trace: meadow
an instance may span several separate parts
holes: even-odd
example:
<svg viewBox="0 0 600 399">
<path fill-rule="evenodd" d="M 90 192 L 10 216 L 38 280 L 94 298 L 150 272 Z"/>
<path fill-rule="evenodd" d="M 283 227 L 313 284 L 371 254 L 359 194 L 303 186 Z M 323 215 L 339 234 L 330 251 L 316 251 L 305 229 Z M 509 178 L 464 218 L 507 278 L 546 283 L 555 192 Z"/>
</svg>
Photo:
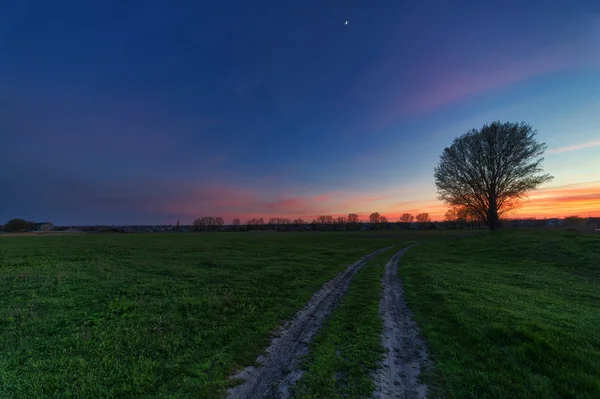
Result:
<svg viewBox="0 0 600 399">
<path fill-rule="evenodd" d="M 594 398 L 600 390 L 600 274 L 600 237 L 568 232 L 509 231 L 493 232 L 455 232 L 155 234 L 0 237 L 0 397 L 189 398 L 221 398 L 234 383 L 228 378 L 243 367 L 251 365 L 268 344 L 273 332 L 300 309 L 317 289 L 363 255 L 386 246 L 414 241 L 422 242 L 405 254 L 400 267 L 407 299 L 428 343 L 435 364 L 424 377 L 434 398 Z M 371 375 L 383 353 L 379 338 L 382 329 L 377 310 L 383 265 L 393 253 L 393 249 L 370 260 L 356 275 L 347 292 L 311 344 L 311 352 L 304 362 L 305 373 L 294 391 L 296 398 L 331 397 L 368 397 L 373 387 Z"/>
<path fill-rule="evenodd" d="M 236 369 L 253 363 L 279 324 L 293 316 L 320 286 L 363 255 L 397 242 L 397 236 L 370 234 L 265 234 L 236 233 L 228 234 L 99 235 L 4 237 L 0 241 L 0 397 L 21 398 L 44 397 L 220 397 L 231 383 L 227 377 Z"/>
<path fill-rule="evenodd" d="M 600 398 L 600 239 L 599 235 L 529 230 L 499 232 L 461 240 L 440 241 L 416 247 L 406 254 L 400 269 L 408 302 L 430 346 L 436 365 L 426 378 L 434 393 L 443 398 Z"/>
</svg>

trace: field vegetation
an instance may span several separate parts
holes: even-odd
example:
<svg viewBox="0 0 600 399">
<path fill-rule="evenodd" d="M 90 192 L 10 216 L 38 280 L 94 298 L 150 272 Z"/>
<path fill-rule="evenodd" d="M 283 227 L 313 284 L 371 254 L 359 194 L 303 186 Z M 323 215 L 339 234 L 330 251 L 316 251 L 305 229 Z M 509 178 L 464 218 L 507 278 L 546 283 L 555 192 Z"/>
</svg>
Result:
<svg viewBox="0 0 600 399">
<path fill-rule="evenodd" d="M 428 375 L 428 381 L 438 395 L 445 398 L 598 398 L 600 391 L 600 272 L 600 237 L 592 234 L 531 230 L 527 231 L 506 231 L 458 240 L 439 241 L 415 247 L 405 255 L 400 271 L 409 303 L 430 346 L 437 367 Z"/>
<path fill-rule="evenodd" d="M 384 263 L 404 243 L 419 241 L 401 260 L 400 269 L 408 302 L 425 336 L 435 365 L 424 375 L 433 398 L 596 398 L 600 386 L 600 236 L 566 231 L 534 231 L 455 231 L 300 233 L 165 234 L 32 236 L 0 237 L 0 397 L 168 397 L 173 398 L 222 397 L 233 383 L 229 377 L 255 361 L 281 323 L 292 318 L 317 289 L 363 255 L 395 243 L 399 246 L 370 260 L 356 275 L 347 293 L 312 342 L 310 354 L 304 359 L 304 375 L 294 390 L 296 398 L 337 397 L 369 397 L 373 389 L 372 374 L 383 353 L 380 337 L 382 327 L 378 312 Z"/>
<path fill-rule="evenodd" d="M 1 238 L 0 246 L 0 397 L 23 398 L 58 396 L 65 397 L 219 397 L 230 383 L 228 377 L 236 369 L 253 363 L 279 323 L 292 317 L 321 285 L 363 255 L 397 242 L 398 236 L 387 234 L 327 233 L 307 234 L 206 234 L 35 236 Z"/>
</svg>

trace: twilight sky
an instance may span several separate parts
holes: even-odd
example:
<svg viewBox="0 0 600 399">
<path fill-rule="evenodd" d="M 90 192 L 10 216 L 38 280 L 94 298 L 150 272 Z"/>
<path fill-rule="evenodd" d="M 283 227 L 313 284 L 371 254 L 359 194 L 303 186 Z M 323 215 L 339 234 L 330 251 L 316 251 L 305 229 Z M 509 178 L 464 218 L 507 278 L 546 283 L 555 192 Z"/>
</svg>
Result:
<svg viewBox="0 0 600 399">
<path fill-rule="evenodd" d="M 433 169 L 441 153 L 454 137 L 494 120 L 532 123 L 549 147 L 544 166 L 556 179 L 532 195 L 518 216 L 600 215 L 600 4 L 597 0 L 413 1 L 260 1 L 169 2 L 148 0 L 134 5 L 121 1 L 20 1 L 4 4 L 0 21 L 0 223 L 16 217 L 59 224 L 113 224 L 188 223 L 201 216 L 242 217 L 301 217 L 309 221 L 316 215 L 378 212 L 395 221 L 400 213 L 428 211 L 433 218 L 442 219 L 445 209 L 436 198 Z"/>
</svg>

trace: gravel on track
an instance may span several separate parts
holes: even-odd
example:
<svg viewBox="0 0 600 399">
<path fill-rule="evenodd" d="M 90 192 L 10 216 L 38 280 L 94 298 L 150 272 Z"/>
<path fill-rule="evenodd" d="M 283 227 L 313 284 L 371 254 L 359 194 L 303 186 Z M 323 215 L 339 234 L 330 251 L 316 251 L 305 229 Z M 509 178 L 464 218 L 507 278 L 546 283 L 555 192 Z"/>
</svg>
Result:
<svg viewBox="0 0 600 399">
<path fill-rule="evenodd" d="M 408 307 L 404 297 L 404 291 L 402 283 L 397 273 L 401 257 L 411 247 L 407 247 L 398 252 L 387 262 L 384 276 L 382 281 L 383 289 L 379 308 L 384 327 L 382 335 L 382 344 L 387 351 L 379 369 L 375 374 L 375 382 L 376 388 L 374 392 L 375 398 L 427 399 L 428 387 L 418 380 L 422 369 L 431 365 L 426 344 L 414 319 L 414 315 Z"/>
<path fill-rule="evenodd" d="M 263 356 L 259 356 L 257 360 L 261 367 L 248 367 L 231 378 L 244 379 L 243 383 L 229 390 L 229 399 L 288 398 L 291 394 L 291 389 L 303 374 L 300 365 L 301 357 L 309 353 L 309 344 L 328 316 L 339 302 L 346 292 L 353 277 L 371 258 L 393 247 L 393 245 L 364 256 L 326 284 L 314 294 L 301 311 L 278 332 Z"/>
</svg>

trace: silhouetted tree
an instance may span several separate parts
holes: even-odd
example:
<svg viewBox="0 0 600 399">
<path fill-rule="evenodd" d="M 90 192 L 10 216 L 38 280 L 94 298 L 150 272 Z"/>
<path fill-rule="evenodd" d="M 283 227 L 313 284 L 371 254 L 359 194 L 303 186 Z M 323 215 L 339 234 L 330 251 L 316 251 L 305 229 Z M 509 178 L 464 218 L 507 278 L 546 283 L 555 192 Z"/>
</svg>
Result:
<svg viewBox="0 0 600 399">
<path fill-rule="evenodd" d="M 336 231 L 345 230 L 348 228 L 347 220 L 346 217 L 341 216 L 337 216 L 339 217 L 334 218 L 334 222 L 335 228 Z"/>
<path fill-rule="evenodd" d="M 390 226 L 388 226 L 388 221 L 387 217 L 383 216 L 380 216 L 379 222 L 381 229 L 386 229 Z"/>
<path fill-rule="evenodd" d="M 469 211 L 469 209 L 463 206 L 455 206 L 449 208 L 445 215 L 445 219 L 453 223 L 455 228 L 474 228 L 479 227 L 480 221 L 476 215 Z"/>
<path fill-rule="evenodd" d="M 379 212 L 373 212 L 369 217 L 369 222 L 372 224 L 376 224 L 380 222 L 380 216 Z"/>
<path fill-rule="evenodd" d="M 419 225 L 422 229 L 426 227 L 427 224 L 431 222 L 431 220 L 428 213 L 421 213 L 416 216 L 416 220 Z"/>
<path fill-rule="evenodd" d="M 348 216 L 348 228 L 351 230 L 358 230 L 360 225 L 360 220 L 358 214 L 354 213 L 350 213 Z"/>
<path fill-rule="evenodd" d="M 334 220 L 332 216 L 330 215 L 321 215 L 316 218 L 316 223 L 321 224 L 332 224 Z"/>
<path fill-rule="evenodd" d="M 453 228 L 457 228 L 462 229 L 468 227 L 469 220 L 467 211 L 465 207 L 450 207 L 445 214 L 445 220 L 451 224 Z"/>
<path fill-rule="evenodd" d="M 445 216 L 445 218 L 446 224 L 452 228 L 462 228 L 460 216 L 458 214 L 457 208 L 455 207 L 451 207 L 446 211 Z"/>
<path fill-rule="evenodd" d="M 178 219 L 175 227 L 176 232 L 179 232 L 181 227 L 180 225 L 180 221 Z"/>
<path fill-rule="evenodd" d="M 241 222 L 239 218 L 234 218 L 232 224 L 235 226 L 240 226 Z"/>
<path fill-rule="evenodd" d="M 567 222 L 573 222 L 577 223 L 582 221 L 583 219 L 583 218 L 577 215 L 572 215 L 564 218 L 564 221 Z"/>
<path fill-rule="evenodd" d="M 206 217 L 206 226 L 208 231 L 210 231 L 215 230 L 216 224 L 216 218 L 211 216 L 207 216 L 209 217 Z"/>
<path fill-rule="evenodd" d="M 565 217 L 563 222 L 565 226 L 570 227 L 574 227 L 581 226 L 585 223 L 585 219 L 579 216 L 575 215 L 570 215 L 572 216 Z"/>
<path fill-rule="evenodd" d="M 545 143 L 541 143 L 536 140 L 537 132 L 527 123 L 506 123 L 494 122 L 489 125 L 484 125 L 480 130 L 474 129 L 455 139 L 450 147 L 445 148 L 434 171 L 434 175 L 439 199 L 451 206 L 464 206 L 486 224 L 491 231 L 499 228 L 499 218 L 508 211 L 515 209 L 526 194 L 553 178 L 548 174 L 542 174 L 542 155 L 547 147 Z"/>
<path fill-rule="evenodd" d="M 414 218 L 411 214 L 407 213 L 403 213 L 400 217 L 399 220 L 400 222 L 407 223 L 413 223 L 411 222 L 415 219 Z"/>
<path fill-rule="evenodd" d="M 358 214 L 354 213 L 350 213 L 348 216 L 348 223 L 360 223 L 359 217 Z"/>
<path fill-rule="evenodd" d="M 264 226 L 264 222 L 263 218 L 253 218 L 249 220 L 248 219 L 247 224 L 248 228 L 255 229 L 262 229 L 263 224 Z"/>
<path fill-rule="evenodd" d="M 220 229 L 224 224 L 224 220 L 223 218 L 219 216 L 214 219 L 215 224 L 217 228 L 217 230 L 221 230 Z"/>
<path fill-rule="evenodd" d="M 283 225 L 288 225 L 292 223 L 292 221 L 291 220 L 287 218 L 277 217 L 273 217 L 269 219 L 269 223 L 268 223 L 271 227 Z"/>
<path fill-rule="evenodd" d="M 16 218 L 18 219 L 13 219 L 9 221 L 4 225 L 4 229 L 7 231 L 17 232 L 31 229 L 33 227 L 33 223 L 27 221 L 23 219 L 20 219 Z"/>
<path fill-rule="evenodd" d="M 413 215 L 412 215 L 408 213 L 404 213 L 400 216 L 399 220 L 400 224 L 401 222 L 405 228 L 409 228 L 410 224 L 412 223 L 414 219 Z"/>
<path fill-rule="evenodd" d="M 197 220 L 196 218 L 192 224 L 192 231 L 199 232 L 203 222 L 201 218 L 197 218 Z"/>
</svg>

